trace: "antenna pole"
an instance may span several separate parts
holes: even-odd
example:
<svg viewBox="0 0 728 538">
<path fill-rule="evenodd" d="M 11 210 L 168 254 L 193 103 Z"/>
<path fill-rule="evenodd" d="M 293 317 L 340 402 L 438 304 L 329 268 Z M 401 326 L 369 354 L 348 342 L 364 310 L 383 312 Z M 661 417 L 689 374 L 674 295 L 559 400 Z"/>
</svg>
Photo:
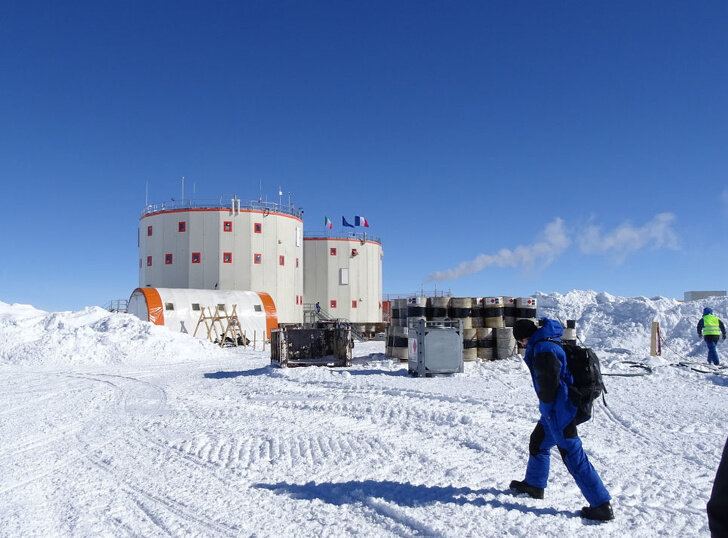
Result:
<svg viewBox="0 0 728 538">
<path fill-rule="evenodd" d="M 184 203 L 184 176 L 182 176 L 182 203 Z"/>
</svg>

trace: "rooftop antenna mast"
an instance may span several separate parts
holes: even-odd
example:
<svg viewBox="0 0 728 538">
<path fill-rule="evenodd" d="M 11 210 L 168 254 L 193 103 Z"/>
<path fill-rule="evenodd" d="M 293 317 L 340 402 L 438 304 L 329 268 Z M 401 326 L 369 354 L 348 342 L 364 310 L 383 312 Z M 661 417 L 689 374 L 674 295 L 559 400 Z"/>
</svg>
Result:
<svg viewBox="0 0 728 538">
<path fill-rule="evenodd" d="M 279 210 L 282 206 L 282 194 L 283 194 L 281 186 L 279 186 Z"/>
<path fill-rule="evenodd" d="M 145 187 L 145 206 L 148 206 L 148 183 L 149 183 L 147 179 Z"/>
<path fill-rule="evenodd" d="M 182 203 L 184 203 L 184 176 L 182 176 L 182 182 L 181 180 L 182 186 Z"/>
</svg>

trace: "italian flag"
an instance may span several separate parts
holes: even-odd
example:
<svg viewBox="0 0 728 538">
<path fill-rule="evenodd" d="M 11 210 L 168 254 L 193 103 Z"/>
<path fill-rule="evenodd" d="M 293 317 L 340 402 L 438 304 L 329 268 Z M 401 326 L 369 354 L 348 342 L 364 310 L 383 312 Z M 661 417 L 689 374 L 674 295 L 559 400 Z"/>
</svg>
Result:
<svg viewBox="0 0 728 538">
<path fill-rule="evenodd" d="M 331 229 L 333 228 L 333 224 L 331 220 L 326 216 L 325 219 L 325 227 L 329 229 Z"/>
</svg>

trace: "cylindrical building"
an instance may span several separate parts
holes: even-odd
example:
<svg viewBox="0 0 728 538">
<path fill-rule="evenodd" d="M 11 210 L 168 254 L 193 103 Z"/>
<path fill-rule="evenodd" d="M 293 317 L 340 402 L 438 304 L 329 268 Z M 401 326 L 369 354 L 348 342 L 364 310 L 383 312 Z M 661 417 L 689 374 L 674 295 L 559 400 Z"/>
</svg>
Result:
<svg viewBox="0 0 728 538">
<path fill-rule="evenodd" d="M 274 301 L 279 323 L 301 323 L 303 318 L 303 225 L 300 210 L 271 203 L 251 202 L 241 205 L 241 201 L 236 197 L 225 203 L 175 202 L 147 206 L 140 219 L 139 234 L 139 287 L 204 289 L 213 290 L 249 290 L 268 293 Z"/>
<path fill-rule="evenodd" d="M 382 319 L 382 258 L 383 254 L 381 242 L 378 238 L 371 238 L 364 234 L 337 235 L 333 234 L 307 235 L 304 239 L 304 290 L 305 302 L 310 304 L 319 303 L 322 311 L 332 318 L 345 319 L 355 323 L 380 323 Z M 405 311 L 399 314 L 406 316 L 406 304 Z"/>
</svg>

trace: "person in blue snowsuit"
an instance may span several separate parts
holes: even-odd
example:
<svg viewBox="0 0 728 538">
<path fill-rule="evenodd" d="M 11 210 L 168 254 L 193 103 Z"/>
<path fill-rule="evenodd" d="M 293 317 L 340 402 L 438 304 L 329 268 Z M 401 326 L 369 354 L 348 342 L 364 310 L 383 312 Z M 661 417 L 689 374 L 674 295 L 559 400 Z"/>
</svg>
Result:
<svg viewBox="0 0 728 538">
<path fill-rule="evenodd" d="M 577 433 L 576 422 L 577 408 L 569 398 L 569 385 L 574 383 L 567 366 L 566 356 L 559 343 L 564 330 L 558 321 L 544 318 L 538 328 L 533 321 L 526 319 L 517 320 L 513 328 L 514 338 L 526 347 L 524 360 L 531 374 L 534 388 L 539 400 L 540 418 L 530 437 L 528 462 L 524 481 L 511 481 L 510 488 L 517 493 L 525 493 L 534 498 L 542 499 L 549 475 L 551 448 L 557 446 L 563 461 L 590 506 L 581 508 L 580 517 L 595 520 L 610 520 L 614 518 L 610 502 L 611 497 L 583 450 L 581 441 Z"/>
<path fill-rule="evenodd" d="M 716 347 L 719 340 L 719 336 L 722 332 L 722 339 L 726 340 L 726 328 L 722 321 L 718 317 L 713 314 L 713 310 L 709 307 L 703 309 L 703 316 L 699 321 L 697 327 L 698 337 L 704 339 L 708 348 L 708 357 L 707 362 L 717 365 L 719 364 L 719 358 Z"/>
</svg>

